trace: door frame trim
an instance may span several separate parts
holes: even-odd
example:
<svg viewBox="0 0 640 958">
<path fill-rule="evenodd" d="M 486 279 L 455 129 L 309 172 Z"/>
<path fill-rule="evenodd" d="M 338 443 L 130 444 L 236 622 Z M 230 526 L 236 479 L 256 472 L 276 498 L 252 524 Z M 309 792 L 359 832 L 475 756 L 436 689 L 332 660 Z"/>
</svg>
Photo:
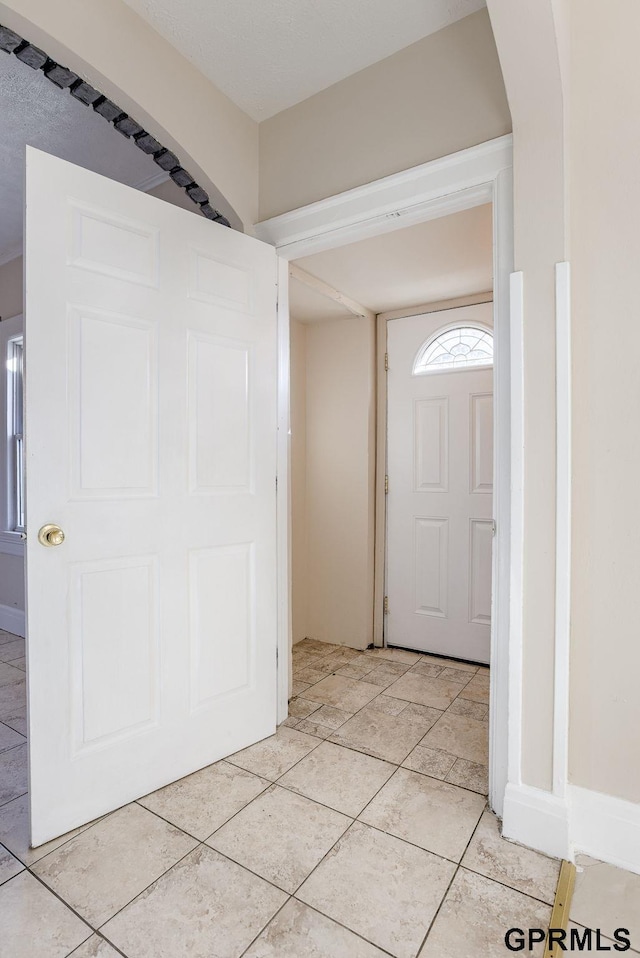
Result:
<svg viewBox="0 0 640 958">
<path fill-rule="evenodd" d="M 520 785 L 521 747 L 522 533 L 524 512 L 520 485 L 523 448 L 522 387 L 522 310 L 511 310 L 511 275 L 513 268 L 513 136 L 507 135 L 257 223 L 253 231 L 258 238 L 275 246 L 280 258 L 291 260 L 488 203 L 493 204 L 494 340 L 494 417 L 495 427 L 493 508 L 496 525 L 493 554 L 491 662 L 489 801 L 493 809 L 501 816 L 507 782 Z M 289 415 L 289 370 L 279 370 L 280 417 Z M 280 610 L 290 602 L 290 577 L 280 558 L 278 586 Z M 281 618 L 279 633 L 280 656 L 290 658 L 290 625 Z M 278 475 L 290 474 L 288 443 L 279 442 Z M 280 533 L 281 541 L 290 535 L 290 514 L 277 513 L 279 523 L 286 522 L 286 532 Z M 284 669 L 279 674 L 279 702 L 284 701 Z M 375 573 L 378 592 L 384 573 L 378 560 Z M 384 534 L 377 515 L 376 541 Z M 279 340 L 284 336 L 284 320 L 279 323 Z M 511 352 L 512 337 L 517 348 Z"/>
<path fill-rule="evenodd" d="M 291 543 L 291 453 L 290 430 L 290 326 L 289 303 L 289 262 L 278 256 L 277 262 L 277 452 L 276 498 L 277 590 L 277 724 L 281 724 L 288 716 L 288 703 L 292 681 L 291 659 L 292 637 Z"/>
</svg>

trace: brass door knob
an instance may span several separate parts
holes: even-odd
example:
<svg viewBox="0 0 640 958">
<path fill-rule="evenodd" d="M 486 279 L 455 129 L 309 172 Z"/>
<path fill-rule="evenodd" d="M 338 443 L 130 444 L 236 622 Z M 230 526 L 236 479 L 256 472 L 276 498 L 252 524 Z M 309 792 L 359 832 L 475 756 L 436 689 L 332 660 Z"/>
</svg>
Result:
<svg viewBox="0 0 640 958">
<path fill-rule="evenodd" d="M 41 544 L 47 547 L 60 546 L 64 541 L 65 535 L 62 529 L 58 526 L 54 524 L 46 524 L 39 530 L 38 539 Z"/>
</svg>

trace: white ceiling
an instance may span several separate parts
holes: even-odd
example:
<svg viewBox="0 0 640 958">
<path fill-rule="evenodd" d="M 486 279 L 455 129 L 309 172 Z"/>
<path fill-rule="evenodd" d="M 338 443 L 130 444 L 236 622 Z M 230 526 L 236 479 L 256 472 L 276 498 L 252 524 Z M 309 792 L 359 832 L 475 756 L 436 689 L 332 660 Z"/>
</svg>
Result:
<svg viewBox="0 0 640 958">
<path fill-rule="evenodd" d="M 299 259 L 297 265 L 375 313 L 445 300 L 491 290 L 493 246 L 492 229 L 492 206 L 488 204 L 339 248 Z M 290 293 L 290 307 L 292 318 L 309 323 L 351 316 L 342 306 L 292 279 Z"/>
<path fill-rule="evenodd" d="M 28 144 L 123 183 L 142 189 L 147 189 L 167 178 L 152 160 L 90 108 L 81 104 L 66 91 L 59 90 L 39 71 L 34 71 L 13 56 L 0 52 L 0 264 L 18 255 L 22 248 L 24 169 L 25 144 Z"/>
<path fill-rule="evenodd" d="M 146 20 L 233 101 L 257 121 L 263 120 L 464 17 L 484 7 L 486 0 L 124 0 L 130 7 Z"/>
</svg>

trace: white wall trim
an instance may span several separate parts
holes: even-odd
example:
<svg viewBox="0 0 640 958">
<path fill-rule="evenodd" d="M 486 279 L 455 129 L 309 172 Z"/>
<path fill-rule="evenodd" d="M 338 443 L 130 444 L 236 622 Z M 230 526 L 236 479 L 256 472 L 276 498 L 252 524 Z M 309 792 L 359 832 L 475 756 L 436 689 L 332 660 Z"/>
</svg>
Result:
<svg viewBox="0 0 640 958">
<path fill-rule="evenodd" d="M 473 294 L 452 299 L 443 300 L 389 311 L 378 314 L 378 318 L 386 321 L 416 316 L 453 309 L 493 302 L 493 291 L 482 291 L 477 294 Z"/>
<path fill-rule="evenodd" d="M 290 260 L 425 221 L 492 201 L 494 181 L 498 170 L 510 168 L 512 163 L 512 135 L 510 134 L 398 173 L 258 223 L 253 230 L 257 237 L 275 246 L 279 254 Z"/>
<path fill-rule="evenodd" d="M 523 651 L 523 576 L 524 554 L 524 278 L 522 272 L 514 272 L 510 278 L 510 310 L 511 416 L 511 543 L 510 566 L 510 596 L 509 689 L 508 716 L 509 725 L 508 780 L 515 786 L 521 785 Z"/>
<path fill-rule="evenodd" d="M 255 228 L 255 236 L 276 246 L 279 255 L 289 260 L 322 250 L 337 248 L 351 242 L 490 202 L 494 204 L 494 303 L 496 362 L 494 367 L 496 448 L 495 455 L 494 514 L 497 526 L 494 548 L 493 607 L 491 645 L 490 804 L 498 814 L 502 814 L 510 752 L 519 752 L 521 741 L 519 733 L 514 739 L 510 722 L 511 641 L 510 623 L 512 591 L 520 602 L 522 597 L 521 566 L 511 567 L 511 524 L 514 517 L 511 504 L 511 378 L 514 372 L 518 381 L 521 377 L 522 352 L 510 357 L 510 275 L 513 268 L 513 222 L 512 139 L 509 135 L 338 195 L 260 223 Z M 522 516 L 515 515 L 517 529 L 522 527 Z M 279 588 L 290 588 L 289 580 L 280 581 Z M 379 642 L 379 616 L 376 620 L 376 638 Z M 385 529 L 376 528 L 377 540 Z"/>
<path fill-rule="evenodd" d="M 387 338 L 388 331 L 387 320 L 380 313 L 376 319 L 376 420 L 375 424 L 376 444 L 375 485 L 374 581 L 373 642 L 375 647 L 383 647 L 385 621 L 384 600 L 386 580 L 386 564 L 387 496 L 385 488 L 385 478 L 387 467 L 387 372 L 386 368 Z"/>
<path fill-rule="evenodd" d="M 556 521 L 555 642 L 553 751 L 552 786 L 554 795 L 565 798 L 568 781 L 569 721 L 570 616 L 571 604 L 571 515 L 572 500 L 571 491 L 572 477 L 571 454 L 572 432 L 571 409 L 571 330 L 570 267 L 568 262 L 556 263 Z"/>
<path fill-rule="evenodd" d="M 525 785 L 508 783 L 505 795 L 503 819 L 503 836 L 557 858 L 567 858 L 570 853 L 569 828 L 569 811 L 567 802 L 549 792 Z"/>
<path fill-rule="evenodd" d="M 511 563 L 512 545 L 512 524 L 511 487 L 513 468 L 511 408 L 512 404 L 512 375 L 521 376 L 522 372 L 517 366 L 520 357 L 511 358 L 511 320 L 510 279 L 513 268 L 514 246 L 513 221 L 513 172 L 510 164 L 495 168 L 492 184 L 493 228 L 494 405 L 494 458 L 493 515 L 496 525 L 492 559 L 492 608 L 491 631 L 489 797 L 490 807 L 501 816 L 508 779 L 508 756 L 513 733 L 509 715 L 510 671 L 512 633 L 510 626 L 512 587 L 521 596 L 523 583 L 514 581 L 514 568 Z M 501 150 L 498 154 L 503 161 L 505 156 Z M 521 740 L 517 738 L 517 748 L 521 748 Z M 516 516 L 516 529 L 520 520 Z M 516 434 L 516 444 L 521 438 Z"/>
<path fill-rule="evenodd" d="M 0 604 L 0 628 L 6 631 L 25 638 L 25 611 L 14 607 Z"/>
<path fill-rule="evenodd" d="M 568 787 L 571 812 L 571 842 L 573 854 L 584 853 L 592 857 L 640 874 L 640 805 L 573 785 Z"/>
<path fill-rule="evenodd" d="M 278 665 L 277 672 L 277 724 L 283 722 L 287 717 L 292 671 L 291 667 L 292 629 L 291 563 L 290 438 L 290 328 L 289 305 L 289 263 L 278 256 L 277 263 L 278 305 L 277 310 L 278 393 L 277 404 L 278 431 L 277 444 L 277 480 L 276 501 L 277 523 L 277 632 Z"/>
</svg>

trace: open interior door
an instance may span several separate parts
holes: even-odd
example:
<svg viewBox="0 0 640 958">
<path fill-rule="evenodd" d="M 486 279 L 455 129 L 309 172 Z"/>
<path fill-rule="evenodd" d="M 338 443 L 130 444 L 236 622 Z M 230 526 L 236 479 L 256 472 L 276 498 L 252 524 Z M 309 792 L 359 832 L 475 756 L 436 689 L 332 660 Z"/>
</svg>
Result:
<svg viewBox="0 0 640 958">
<path fill-rule="evenodd" d="M 276 257 L 271 246 L 31 148 L 27 154 L 26 279 L 26 400 L 28 681 L 32 844 L 37 845 L 274 733 L 276 722 Z"/>
</svg>

